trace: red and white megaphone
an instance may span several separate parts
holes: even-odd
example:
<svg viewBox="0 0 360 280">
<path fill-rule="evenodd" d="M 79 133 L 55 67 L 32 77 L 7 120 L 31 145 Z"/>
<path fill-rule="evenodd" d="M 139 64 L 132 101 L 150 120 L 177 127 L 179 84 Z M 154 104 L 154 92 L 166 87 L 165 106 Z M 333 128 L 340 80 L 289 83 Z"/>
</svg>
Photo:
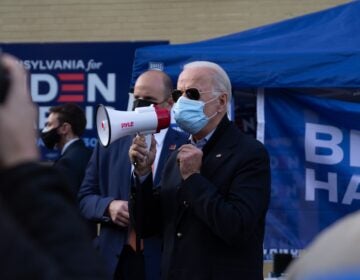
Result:
<svg viewBox="0 0 360 280">
<path fill-rule="evenodd" d="M 98 137 L 102 145 L 106 147 L 116 140 L 124 136 L 138 134 L 136 133 L 147 135 L 158 132 L 162 129 L 167 128 L 170 124 L 170 112 L 164 108 L 159 108 L 152 105 L 145 107 L 139 107 L 132 111 L 119 111 L 109 108 L 107 108 L 103 105 L 97 106 L 96 121 Z"/>
</svg>

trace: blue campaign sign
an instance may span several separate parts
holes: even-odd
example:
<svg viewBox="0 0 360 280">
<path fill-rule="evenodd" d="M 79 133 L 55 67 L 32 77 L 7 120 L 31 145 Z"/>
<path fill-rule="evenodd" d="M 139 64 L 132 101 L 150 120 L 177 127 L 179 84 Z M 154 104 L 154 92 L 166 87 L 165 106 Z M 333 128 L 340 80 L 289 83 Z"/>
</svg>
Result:
<svg viewBox="0 0 360 280">
<path fill-rule="evenodd" d="M 291 94 L 283 90 L 279 89 L 266 92 L 264 105 L 265 111 L 265 129 L 264 142 L 271 157 L 272 179 L 272 193 L 270 207 L 267 218 L 265 248 L 302 249 L 323 229 L 341 217 L 360 208 L 360 193 L 358 189 L 360 182 L 360 104 L 333 99 L 312 96 L 301 93 Z"/>
<path fill-rule="evenodd" d="M 32 43 L 0 44 L 1 49 L 18 57 L 30 74 L 29 80 L 32 98 L 39 106 L 39 121 L 38 126 L 41 131 L 46 121 L 48 109 L 52 106 L 67 102 L 75 102 L 85 110 L 87 119 L 87 126 L 83 138 L 88 147 L 94 147 L 97 141 L 95 118 L 97 104 L 102 104 L 113 107 L 118 110 L 127 110 L 128 96 L 131 77 L 134 53 L 137 48 L 148 46 L 169 43 L 164 41 L 138 42 L 55 43 Z M 39 144 L 44 160 L 54 160 L 59 152 L 47 150 L 40 140 Z"/>
</svg>

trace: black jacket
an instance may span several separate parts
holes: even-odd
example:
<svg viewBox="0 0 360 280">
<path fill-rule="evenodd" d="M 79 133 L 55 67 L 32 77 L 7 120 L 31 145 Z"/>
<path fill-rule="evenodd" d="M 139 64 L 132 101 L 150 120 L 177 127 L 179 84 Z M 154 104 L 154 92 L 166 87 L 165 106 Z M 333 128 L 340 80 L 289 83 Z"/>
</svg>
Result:
<svg viewBox="0 0 360 280">
<path fill-rule="evenodd" d="M 181 179 L 175 152 L 165 167 L 160 188 L 153 192 L 151 180 L 146 180 L 140 188 L 136 187 L 135 202 L 133 216 L 140 213 L 142 224 L 137 226 L 144 236 L 161 231 L 164 239 L 162 270 L 162 279 L 203 280 L 213 279 L 226 280 L 230 279 L 258 280 L 263 279 L 263 244 L 265 221 L 265 216 L 268 208 L 270 193 L 270 171 L 268 154 L 263 145 L 251 137 L 242 134 L 225 116 L 207 144 L 203 148 L 203 162 L 200 174 L 194 174 L 185 180 Z M 135 185 L 140 183 L 135 179 Z"/>
<path fill-rule="evenodd" d="M 106 274 L 102 263 L 96 252 L 92 247 L 91 241 L 87 234 L 86 229 L 78 213 L 73 196 L 65 185 L 64 179 L 51 167 L 47 167 L 34 163 L 29 163 L 10 169 L 0 171 L 0 256 L 1 262 L 0 279 L 5 280 L 14 279 L 18 280 L 25 279 L 47 280 L 68 279 L 87 279 L 109 279 Z"/>
<path fill-rule="evenodd" d="M 80 186 L 84 177 L 86 167 L 91 156 L 92 151 L 86 147 L 83 141 L 79 139 L 70 144 L 70 145 L 65 151 L 63 155 L 54 163 L 54 167 L 63 173 L 75 197 L 77 197 Z"/>
</svg>

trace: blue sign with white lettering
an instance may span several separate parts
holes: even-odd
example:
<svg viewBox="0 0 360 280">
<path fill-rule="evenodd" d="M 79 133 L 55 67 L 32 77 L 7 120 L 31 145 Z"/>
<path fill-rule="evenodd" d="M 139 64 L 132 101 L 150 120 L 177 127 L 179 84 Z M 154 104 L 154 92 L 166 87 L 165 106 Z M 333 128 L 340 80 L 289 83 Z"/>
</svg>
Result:
<svg viewBox="0 0 360 280">
<path fill-rule="evenodd" d="M 341 217 L 360 208 L 360 116 L 360 104 L 333 99 L 317 97 L 299 93 L 291 94 L 278 89 L 266 92 L 264 105 L 265 111 L 265 144 L 271 157 L 272 181 L 272 191 L 270 207 L 267 218 L 265 245 L 266 249 L 277 248 L 298 249 L 303 248 L 323 229 Z"/>
<path fill-rule="evenodd" d="M 3 51 L 14 55 L 20 59 L 25 67 L 30 73 L 29 77 L 32 99 L 39 105 L 39 121 L 38 126 L 40 131 L 44 126 L 49 108 L 66 102 L 75 102 L 84 109 L 87 119 L 87 127 L 82 139 L 88 147 L 94 147 L 97 141 L 95 118 L 97 104 L 102 104 L 113 107 L 118 110 L 127 110 L 128 97 L 134 53 L 137 48 L 148 46 L 169 43 L 165 41 L 150 41 L 148 42 L 107 42 L 85 43 L 34 43 L 0 44 Z M 39 145 L 44 159 L 52 160 L 58 156 L 58 151 L 48 151 L 40 140 Z"/>
</svg>

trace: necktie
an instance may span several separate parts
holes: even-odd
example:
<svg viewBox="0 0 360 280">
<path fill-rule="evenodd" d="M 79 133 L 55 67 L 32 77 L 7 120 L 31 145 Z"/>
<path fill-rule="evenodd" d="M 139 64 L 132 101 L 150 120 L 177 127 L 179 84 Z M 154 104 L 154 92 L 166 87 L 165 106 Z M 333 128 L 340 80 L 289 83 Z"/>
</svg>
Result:
<svg viewBox="0 0 360 280">
<path fill-rule="evenodd" d="M 142 239 L 136 240 L 136 233 L 130 222 L 128 229 L 128 238 L 127 243 L 135 252 L 142 251 L 143 249 L 143 241 Z M 138 245 L 137 243 L 138 241 Z"/>
</svg>

